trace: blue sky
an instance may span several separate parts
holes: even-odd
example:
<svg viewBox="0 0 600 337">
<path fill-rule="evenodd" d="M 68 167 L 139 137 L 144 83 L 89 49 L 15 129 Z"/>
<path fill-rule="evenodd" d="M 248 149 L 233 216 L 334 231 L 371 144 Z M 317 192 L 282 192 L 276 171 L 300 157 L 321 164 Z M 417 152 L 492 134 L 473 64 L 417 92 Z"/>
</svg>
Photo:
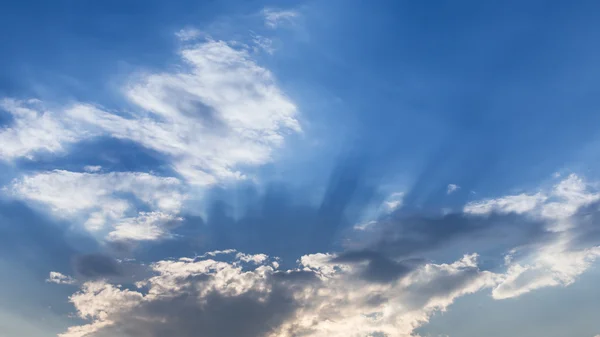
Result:
<svg viewBox="0 0 600 337">
<path fill-rule="evenodd" d="M 308 336 L 469 337 L 484 336 L 594 337 L 600 333 L 597 318 L 600 244 L 598 150 L 600 50 L 597 1 L 421 2 L 397 1 L 100 1 L 17 1 L 0 5 L 0 45 L 0 273 L 0 336 L 123 337 L 148 336 L 269 337 Z"/>
</svg>

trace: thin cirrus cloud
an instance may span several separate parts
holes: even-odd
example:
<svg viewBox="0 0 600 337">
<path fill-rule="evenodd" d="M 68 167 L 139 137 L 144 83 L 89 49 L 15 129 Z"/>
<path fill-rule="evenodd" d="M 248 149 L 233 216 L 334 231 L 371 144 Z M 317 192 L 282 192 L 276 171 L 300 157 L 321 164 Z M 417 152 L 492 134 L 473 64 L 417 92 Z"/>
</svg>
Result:
<svg viewBox="0 0 600 337">
<path fill-rule="evenodd" d="M 447 187 L 447 193 L 448 195 L 454 193 L 461 187 L 455 184 L 449 184 Z"/>
<path fill-rule="evenodd" d="M 264 18 L 264 22 L 267 27 L 274 29 L 280 25 L 285 23 L 289 23 L 293 22 L 293 20 L 299 16 L 299 12 L 292 10 L 283 10 L 271 8 L 267 8 L 262 11 Z"/>
</svg>

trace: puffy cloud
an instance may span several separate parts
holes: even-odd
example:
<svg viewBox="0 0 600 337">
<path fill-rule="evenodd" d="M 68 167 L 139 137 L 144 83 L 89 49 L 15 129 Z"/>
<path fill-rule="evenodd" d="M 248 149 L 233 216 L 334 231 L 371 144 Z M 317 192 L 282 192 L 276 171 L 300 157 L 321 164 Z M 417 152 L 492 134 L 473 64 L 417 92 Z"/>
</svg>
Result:
<svg viewBox="0 0 600 337">
<path fill-rule="evenodd" d="M 246 176 L 237 169 L 241 165 L 260 165 L 270 160 L 273 149 L 281 145 L 286 134 L 302 131 L 297 118 L 297 108 L 278 86 L 272 73 L 254 62 L 247 50 L 236 48 L 223 41 L 208 40 L 204 42 L 184 46 L 179 52 L 183 62 L 176 72 L 150 73 L 134 77 L 123 90 L 124 96 L 132 102 L 138 111 L 130 113 L 109 112 L 91 104 L 79 103 L 49 111 L 36 101 L 19 101 L 8 99 L 2 100 L 1 107 L 13 115 L 14 123 L 0 130 L 0 141 L 3 145 L 0 151 L 0 157 L 8 160 L 25 156 L 29 157 L 40 151 L 58 152 L 64 150 L 65 145 L 85 139 L 105 135 L 121 139 L 127 139 L 165 155 L 174 169 L 190 183 L 201 185 L 210 185 L 225 179 L 238 179 Z M 86 170 L 93 173 L 98 168 L 89 166 Z M 193 35 L 191 31 L 186 31 L 181 38 Z"/>
<path fill-rule="evenodd" d="M 182 221 L 184 219 L 174 215 L 161 212 L 140 212 L 138 216 L 122 219 L 115 225 L 114 230 L 108 234 L 108 238 L 115 241 L 130 241 L 156 240 L 170 236 L 168 229 L 178 222 Z"/>
<path fill-rule="evenodd" d="M 244 174 L 235 169 L 239 165 L 258 165 L 270 160 L 272 149 L 282 144 L 286 132 L 300 132 L 299 122 L 295 119 L 297 111 L 295 106 L 277 86 L 272 74 L 252 61 L 248 53 L 243 50 L 235 49 L 222 41 L 209 41 L 181 50 L 181 55 L 185 62 L 186 70 L 178 73 L 162 73 L 145 75 L 127 87 L 125 93 L 128 98 L 147 113 L 138 115 L 122 116 L 104 111 L 89 105 L 77 105 L 67 111 L 68 116 L 114 137 L 132 140 L 168 156 L 172 160 L 174 169 L 191 183 L 201 185 L 209 185 L 223 179 L 234 179 L 243 178 Z"/>
<path fill-rule="evenodd" d="M 369 282 L 357 276 L 363 272 L 363 264 L 336 262 L 333 254 L 318 254 L 303 256 L 299 267 L 293 270 L 278 270 L 275 264 L 268 264 L 269 258 L 260 256 L 256 265 L 244 267 L 240 264 L 248 255 L 238 253 L 238 258 L 230 263 L 204 258 L 157 261 L 151 267 L 154 275 L 137 283 L 139 290 L 132 290 L 101 281 L 86 282 L 70 299 L 77 311 L 78 316 L 91 322 L 85 325 L 72 327 L 61 337 L 106 336 L 195 336 L 201 330 L 205 336 L 263 336 L 267 337 L 306 336 L 366 336 L 379 333 L 389 336 L 411 336 L 415 328 L 427 322 L 433 312 L 447 308 L 455 298 L 494 285 L 497 281 L 496 274 L 478 270 L 476 255 L 468 255 L 450 264 L 424 264 L 394 282 L 380 283 Z"/>
<path fill-rule="evenodd" d="M 62 284 L 66 284 L 70 285 L 76 283 L 76 280 L 69 276 L 63 274 L 59 272 L 51 271 L 49 275 L 49 277 L 46 281 L 50 283 Z"/>
<path fill-rule="evenodd" d="M 72 121 L 66 121 L 61 118 L 60 112 L 50 110 L 43 106 L 42 102 L 35 100 L 19 101 L 12 99 L 4 99 L 0 101 L 0 108 L 11 114 L 13 120 L 11 124 L 0 128 L 0 159 L 11 160 L 20 157 L 26 157 L 32 159 L 36 152 L 42 152 L 59 153 L 64 151 L 65 144 L 76 142 L 84 138 L 86 134 L 85 130 L 78 128 L 77 124 Z"/>
<path fill-rule="evenodd" d="M 93 232 L 103 230 L 107 226 L 111 228 L 110 238 L 144 239 L 148 240 L 162 237 L 164 228 L 159 226 L 177 218 L 171 215 L 179 212 L 186 197 L 183 184 L 177 178 L 156 176 L 146 173 L 118 172 L 104 173 L 85 173 L 57 170 L 25 176 L 14 181 L 8 190 L 16 197 L 48 206 L 56 216 L 76 219 L 82 216 L 85 228 Z M 133 204 L 123 195 L 128 195 L 148 206 L 161 211 L 156 213 L 137 213 Z M 135 214 L 133 218 L 126 216 L 131 213 Z"/>
</svg>

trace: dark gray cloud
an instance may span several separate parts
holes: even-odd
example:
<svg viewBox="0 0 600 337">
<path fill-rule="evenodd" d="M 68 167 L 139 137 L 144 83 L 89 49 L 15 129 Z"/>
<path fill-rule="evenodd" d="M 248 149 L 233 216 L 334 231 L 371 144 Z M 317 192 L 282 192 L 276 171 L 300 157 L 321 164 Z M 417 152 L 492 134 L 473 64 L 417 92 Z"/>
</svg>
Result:
<svg viewBox="0 0 600 337">
<path fill-rule="evenodd" d="M 119 276 L 123 275 L 123 269 L 116 259 L 112 257 L 100 254 L 86 254 L 77 256 L 73 260 L 73 268 L 77 276 L 81 278 L 91 279 L 111 277 Z"/>
<path fill-rule="evenodd" d="M 420 258 L 424 257 L 430 259 L 454 259 L 463 254 L 477 252 L 484 256 L 501 256 L 503 252 L 514 247 L 529 244 L 533 242 L 544 242 L 551 239 L 552 234 L 546 230 L 547 222 L 516 214 L 492 214 L 485 216 L 473 216 L 466 214 L 431 215 L 405 214 L 402 210 L 381 219 L 366 240 L 363 233 L 358 233 L 353 239 L 356 245 L 363 245 L 363 249 L 379 253 L 394 259 Z"/>
<path fill-rule="evenodd" d="M 351 251 L 342 253 L 338 256 L 332 259 L 332 262 L 346 263 L 350 264 L 357 263 L 366 263 L 366 265 L 360 274 L 363 279 L 374 282 L 380 282 L 384 283 L 394 281 L 406 275 L 412 271 L 417 267 L 426 261 L 423 259 L 410 259 L 398 261 L 385 256 L 379 252 L 371 250 L 363 250 L 361 251 Z"/>
<path fill-rule="evenodd" d="M 265 302 L 259 301 L 257 294 L 249 293 L 234 297 L 227 297 L 215 292 L 206 296 L 202 304 L 198 304 L 197 297 L 193 294 L 189 294 L 157 301 L 152 301 L 137 308 L 134 315 L 122 317 L 115 328 L 109 328 L 97 336 L 113 336 L 121 334 L 132 337 L 136 336 L 159 337 L 167 336 L 190 337 L 204 336 L 209 337 L 257 337 L 264 336 L 274 328 L 278 327 L 288 316 L 294 312 L 296 305 L 295 301 L 287 295 L 286 290 L 280 289 L 274 291 Z"/>
</svg>

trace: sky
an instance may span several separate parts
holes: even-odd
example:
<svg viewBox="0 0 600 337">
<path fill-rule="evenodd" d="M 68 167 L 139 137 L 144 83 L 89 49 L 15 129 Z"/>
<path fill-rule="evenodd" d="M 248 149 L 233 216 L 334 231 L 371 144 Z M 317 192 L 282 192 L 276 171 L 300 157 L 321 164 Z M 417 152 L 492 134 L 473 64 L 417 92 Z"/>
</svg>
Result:
<svg viewBox="0 0 600 337">
<path fill-rule="evenodd" d="M 600 45 L 599 3 L 595 1 L 331 1 L 156 1 L 26 0 L 0 3 L 0 194 L 0 337 L 199 337 L 506 337 L 599 337 L 600 263 Z"/>
</svg>

